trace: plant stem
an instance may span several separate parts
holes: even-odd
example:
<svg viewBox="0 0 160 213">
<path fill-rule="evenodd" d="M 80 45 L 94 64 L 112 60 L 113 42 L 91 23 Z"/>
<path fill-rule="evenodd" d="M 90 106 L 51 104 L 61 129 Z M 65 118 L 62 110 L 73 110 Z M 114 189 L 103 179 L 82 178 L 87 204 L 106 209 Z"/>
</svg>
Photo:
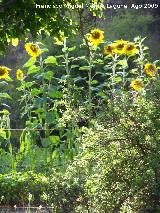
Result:
<svg viewBox="0 0 160 213">
<path fill-rule="evenodd" d="M 69 64 L 68 57 L 67 44 L 67 40 L 65 37 L 64 42 L 64 54 L 65 62 L 65 66 L 67 77 L 67 90 L 68 96 L 67 94 L 68 97 L 68 101 L 70 107 L 71 105 L 71 93 L 70 78 L 70 73 Z"/>
<path fill-rule="evenodd" d="M 140 68 L 140 76 L 144 75 L 143 74 L 143 70 L 144 58 L 143 52 L 142 45 L 141 41 L 139 41 L 140 55 L 139 53 L 140 59 L 140 63 L 141 61 Z"/>
<path fill-rule="evenodd" d="M 93 54 L 90 53 L 89 61 L 89 65 L 88 78 L 88 100 L 89 106 L 88 104 L 89 116 L 89 120 L 90 122 L 92 111 L 92 91 L 91 87 L 92 83 L 92 66 Z"/>
<path fill-rule="evenodd" d="M 45 112 L 46 114 L 48 110 L 47 107 L 46 100 L 44 99 L 48 98 L 46 97 L 45 86 L 44 75 L 42 81 L 43 92 L 43 96 L 44 100 L 43 105 L 43 108 Z M 45 119 L 44 130 L 45 128 L 45 137 L 47 138 L 49 135 L 49 133 L 50 135 L 49 130 L 48 124 Z M 43 63 L 42 57 L 40 54 L 40 60 L 41 72 L 43 73 L 44 72 Z"/>
<path fill-rule="evenodd" d="M 117 59 L 117 55 L 115 55 L 115 57 L 113 59 L 112 74 L 112 91 L 113 95 L 115 91 L 115 80 L 116 68 L 117 62 L 116 64 Z"/>
</svg>

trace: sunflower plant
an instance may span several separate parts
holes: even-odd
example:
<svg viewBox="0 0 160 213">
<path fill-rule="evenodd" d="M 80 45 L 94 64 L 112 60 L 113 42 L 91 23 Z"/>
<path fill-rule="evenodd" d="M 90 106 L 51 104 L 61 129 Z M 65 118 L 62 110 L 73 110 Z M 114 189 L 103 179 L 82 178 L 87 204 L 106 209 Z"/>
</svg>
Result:
<svg viewBox="0 0 160 213">
<path fill-rule="evenodd" d="M 157 71 L 158 61 L 151 63 L 147 57 L 147 48 L 143 43 L 144 40 L 138 37 L 132 41 L 128 41 L 121 39 L 112 42 L 110 41 L 106 42 L 104 36 L 104 31 L 96 28 L 90 31 L 84 38 L 83 43 L 79 46 L 69 46 L 69 40 L 61 31 L 59 41 L 55 38 L 55 48 L 58 44 L 59 51 L 59 55 L 49 55 L 48 50 L 44 47 L 43 43 L 34 43 L 30 42 L 25 45 L 26 53 L 30 58 L 23 66 L 16 71 L 16 75 L 19 85 L 17 89 L 22 95 L 20 101 L 22 108 L 22 118 L 25 119 L 25 126 L 21 136 L 20 145 L 20 149 L 17 158 L 19 162 L 24 159 L 23 150 L 29 159 L 24 163 L 30 166 L 31 169 L 35 168 L 35 164 L 37 157 L 36 152 L 42 154 L 45 163 L 50 163 L 53 159 L 57 158 L 65 160 L 72 158 L 77 153 L 80 142 L 79 138 L 82 133 L 81 127 L 85 126 L 90 127 L 94 126 L 96 123 L 95 117 L 102 118 L 104 109 L 107 107 L 107 112 L 113 116 L 113 121 L 116 116 L 116 103 L 120 101 L 125 102 L 129 94 L 133 99 L 140 95 L 144 96 L 152 81 L 157 78 Z M 9 73 L 9 68 L 1 67 L 3 77 Z M 87 50 L 85 55 L 76 55 L 80 48 Z"/>
<path fill-rule="evenodd" d="M 2 147 L 9 152 L 9 157 L 12 171 L 16 170 L 15 169 L 15 159 L 13 151 L 13 147 L 11 143 L 11 133 L 10 120 L 10 116 L 11 112 L 9 111 L 10 107 L 8 104 L 12 99 L 10 95 L 6 92 L 1 92 L 0 95 L 0 104 L 1 108 L 0 113 L 0 146 Z M 4 90 L 3 88 L 8 85 L 8 82 L 12 80 L 9 75 L 11 69 L 5 66 L 0 66 L 0 87 L 2 91 Z"/>
<path fill-rule="evenodd" d="M 31 57 L 23 66 L 23 71 L 19 69 L 17 70 L 16 75 L 17 79 L 20 80 L 20 85 L 17 89 L 23 93 L 20 100 L 24 105 L 23 107 L 22 116 L 27 116 L 26 126 L 21 139 L 21 144 L 25 143 L 26 140 L 31 152 L 32 147 L 35 142 L 44 149 L 44 157 L 47 164 L 56 156 L 61 156 L 62 153 L 58 152 L 59 148 L 64 149 L 64 159 L 72 157 L 76 151 L 76 148 L 73 142 L 79 133 L 76 127 L 76 122 L 79 113 L 75 116 L 73 113 L 75 109 L 73 109 L 73 100 L 72 96 L 74 88 L 74 82 L 71 76 L 71 71 L 75 66 L 69 64 L 71 61 L 70 53 L 74 50 L 74 47 L 70 48 L 67 47 L 67 41 L 66 37 L 63 41 L 62 55 L 56 56 L 48 56 L 44 55 L 43 49 L 38 46 L 38 44 L 33 44 L 33 48 L 30 47 L 31 43 L 25 45 L 26 51 Z M 60 75 L 56 70 L 62 70 Z M 62 45 L 62 43 L 58 43 L 58 45 Z"/>
</svg>

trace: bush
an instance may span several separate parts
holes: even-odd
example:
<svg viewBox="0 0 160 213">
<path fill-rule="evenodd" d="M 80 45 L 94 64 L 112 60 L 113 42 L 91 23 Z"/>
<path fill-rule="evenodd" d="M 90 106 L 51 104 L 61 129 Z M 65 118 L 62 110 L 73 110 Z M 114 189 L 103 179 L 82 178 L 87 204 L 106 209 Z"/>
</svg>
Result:
<svg viewBox="0 0 160 213">
<path fill-rule="evenodd" d="M 0 185 L 1 205 L 11 205 L 9 206 L 16 205 L 22 205 L 27 206 L 30 199 L 32 204 L 36 204 L 40 202 L 40 200 L 41 196 L 45 193 L 47 189 L 49 184 L 48 179 L 45 175 L 41 174 L 37 174 L 33 172 L 28 172 L 22 173 L 24 172 L 21 172 L 13 174 L 8 174 L 0 175 Z"/>
</svg>

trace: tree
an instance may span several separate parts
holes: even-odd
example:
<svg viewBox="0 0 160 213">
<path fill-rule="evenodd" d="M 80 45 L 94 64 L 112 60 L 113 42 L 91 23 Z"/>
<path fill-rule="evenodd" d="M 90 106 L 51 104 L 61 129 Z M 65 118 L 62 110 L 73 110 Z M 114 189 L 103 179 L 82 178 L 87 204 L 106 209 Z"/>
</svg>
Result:
<svg viewBox="0 0 160 213">
<path fill-rule="evenodd" d="M 23 0 L 3 0 L 0 4 L 0 32 L 1 36 L 0 41 L 0 48 L 4 48 L 7 43 L 7 38 L 22 38 L 27 34 L 25 33 L 29 33 L 35 38 L 39 34 L 44 34 L 44 31 L 48 31 L 52 35 L 58 34 L 59 30 L 63 30 L 67 35 L 71 27 L 70 23 L 70 19 L 65 11 L 66 9 L 64 5 L 67 4 L 67 0 L 53 0 L 55 1 L 47 0 L 42 0 L 38 3 L 34 0 L 28 0 L 27 2 Z"/>
</svg>

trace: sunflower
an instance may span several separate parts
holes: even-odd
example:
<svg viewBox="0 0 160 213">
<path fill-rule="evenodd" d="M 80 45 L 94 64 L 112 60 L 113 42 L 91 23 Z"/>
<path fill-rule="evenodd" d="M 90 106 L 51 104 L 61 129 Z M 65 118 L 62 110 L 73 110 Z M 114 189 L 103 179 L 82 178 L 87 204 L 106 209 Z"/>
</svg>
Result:
<svg viewBox="0 0 160 213">
<path fill-rule="evenodd" d="M 0 79 L 6 79 L 9 75 L 9 71 L 10 69 L 8 67 L 4 66 L 0 66 Z"/>
<path fill-rule="evenodd" d="M 25 48 L 29 55 L 33 57 L 38 57 L 40 55 L 40 51 L 39 47 L 35 44 L 31 43 L 26 43 Z"/>
<path fill-rule="evenodd" d="M 102 31 L 98 29 L 95 29 L 93 30 L 89 33 L 88 38 L 89 41 L 92 45 L 97 46 L 101 43 L 103 42 L 104 37 L 103 33 L 104 35 L 104 31 Z"/>
<path fill-rule="evenodd" d="M 124 53 L 129 56 L 133 56 L 137 54 L 138 52 L 138 50 L 135 44 L 131 42 L 127 43 L 124 47 Z"/>
<path fill-rule="evenodd" d="M 114 45 L 113 44 L 109 44 L 109 45 L 104 46 L 103 53 L 105 55 L 113 55 L 114 53 Z"/>
<path fill-rule="evenodd" d="M 16 73 L 16 76 L 17 80 L 22 80 L 23 78 L 23 74 L 22 70 L 18 69 Z"/>
<path fill-rule="evenodd" d="M 114 46 L 114 52 L 118 54 L 124 54 L 125 52 L 124 53 L 124 48 L 128 42 L 129 41 L 126 41 L 122 39 L 120 40 L 115 41 Z"/>
<path fill-rule="evenodd" d="M 144 70 L 147 75 L 151 77 L 155 75 L 156 71 L 156 66 L 154 64 L 148 63 L 146 64 L 145 65 Z"/>
<path fill-rule="evenodd" d="M 138 91 L 143 89 L 144 85 L 141 79 L 135 79 L 137 80 L 133 80 L 130 85 L 133 89 Z"/>
</svg>

